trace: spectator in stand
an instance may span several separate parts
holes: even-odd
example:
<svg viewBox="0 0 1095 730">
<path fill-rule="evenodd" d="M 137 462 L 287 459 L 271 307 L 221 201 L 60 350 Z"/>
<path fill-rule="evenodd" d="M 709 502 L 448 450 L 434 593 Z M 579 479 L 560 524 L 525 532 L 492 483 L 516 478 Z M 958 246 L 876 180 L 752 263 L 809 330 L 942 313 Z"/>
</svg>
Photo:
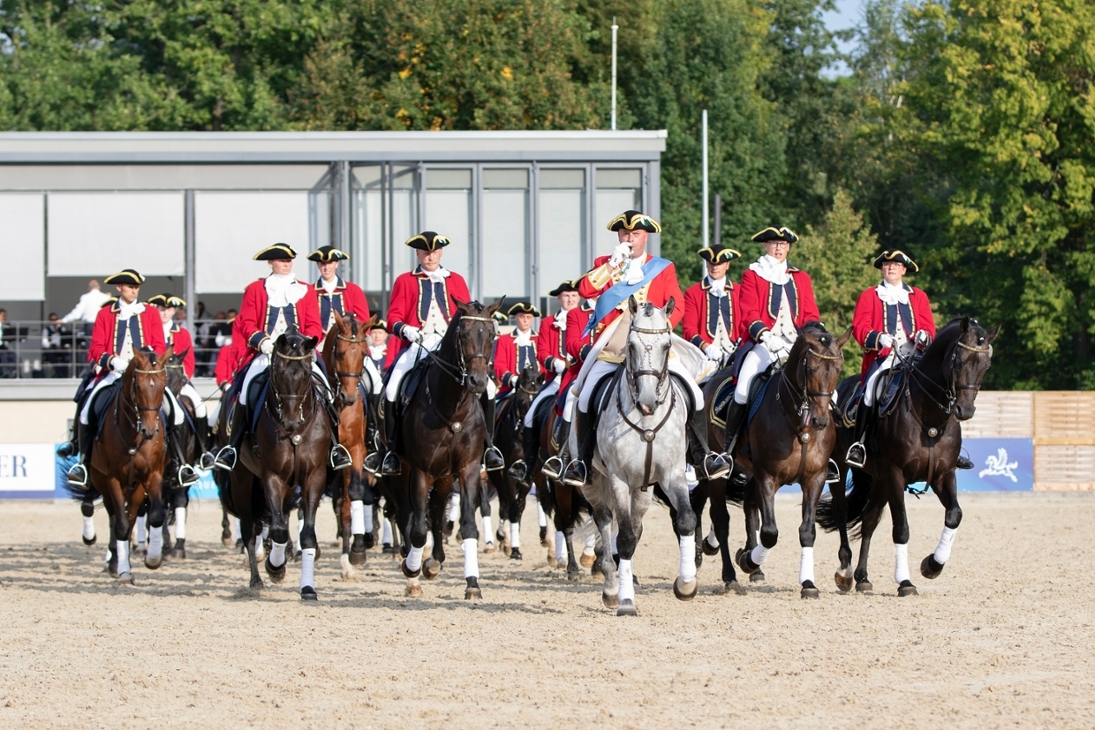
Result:
<svg viewBox="0 0 1095 730">
<path fill-rule="evenodd" d="M 208 377 L 213 371 L 213 359 L 215 351 L 212 339 L 211 328 L 212 323 L 208 319 L 209 314 L 206 310 L 204 302 L 199 301 L 195 313 L 195 324 L 194 341 L 196 360 L 196 366 L 195 377 Z"/>
<path fill-rule="evenodd" d="M 7 323 L 7 309 L 0 309 L 0 378 L 16 378 L 16 353 L 10 345 L 15 343 L 16 335 L 16 329 Z"/>
<path fill-rule="evenodd" d="M 70 367 L 73 355 L 72 351 L 73 343 L 71 330 L 62 323 L 57 313 L 50 313 L 48 323 L 43 327 L 41 340 L 44 363 L 51 365 L 48 377 L 57 378 L 67 378 L 72 377 Z"/>
<path fill-rule="evenodd" d="M 99 281 L 93 278 L 88 284 L 88 291 L 80 297 L 79 301 L 72 311 L 60 319 L 63 324 L 78 323 L 82 334 L 86 336 L 90 336 L 94 322 L 103 304 L 112 297 L 108 293 L 101 291 Z"/>
</svg>

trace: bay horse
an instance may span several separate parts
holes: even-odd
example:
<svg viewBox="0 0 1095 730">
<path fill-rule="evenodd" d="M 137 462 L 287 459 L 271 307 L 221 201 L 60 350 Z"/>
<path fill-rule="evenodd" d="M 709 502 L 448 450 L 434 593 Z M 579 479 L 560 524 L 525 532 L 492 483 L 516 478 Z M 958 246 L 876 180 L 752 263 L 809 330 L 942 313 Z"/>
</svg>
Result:
<svg viewBox="0 0 1095 730">
<path fill-rule="evenodd" d="M 340 562 L 343 579 L 354 576 L 354 566 L 365 563 L 367 549 L 373 545 L 373 492 L 364 468 L 368 447 L 366 440 L 368 409 L 365 393 L 371 393 L 371 389 L 362 390 L 366 359 L 369 355 L 368 332 L 377 321 L 375 315 L 363 323 L 352 313 L 345 316 L 334 310 L 334 324 L 324 339 L 322 355 L 328 376 L 336 395 L 336 406 L 338 410 L 338 441 L 350 452 L 352 467 L 335 473 L 336 497 L 334 501 L 342 543 Z"/>
<path fill-rule="evenodd" d="M 597 438 L 590 482 L 583 489 L 602 539 L 604 582 L 601 599 L 608 608 L 617 607 L 617 616 L 635 616 L 632 558 L 643 529 L 642 520 L 651 502 L 650 486 L 659 484 L 676 510 L 675 530 L 680 537 L 680 571 L 673 585 L 674 596 L 683 601 L 692 600 L 698 591 L 695 561 L 695 538 L 696 516 L 690 507 L 686 476 L 686 429 L 689 418 L 690 398 L 683 385 L 670 376 L 669 365 L 672 327 L 669 320 L 676 303 L 671 297 L 663 310 L 648 302 L 641 305 L 631 296 L 628 304 L 631 315 L 622 376 L 606 385 L 603 411 L 596 426 Z M 617 527 L 618 569 L 610 549 L 613 524 Z M 572 453 L 578 453 L 575 432 L 571 432 Z"/>
<path fill-rule="evenodd" d="M 325 490 L 331 438 L 331 423 L 323 399 L 327 396 L 313 379 L 312 366 L 318 338 L 303 336 L 294 324 L 276 339 L 270 359 L 268 394 L 261 404 L 252 401 L 252 407 L 261 409 L 254 416 L 255 428 L 242 439 L 237 465 L 225 482 L 224 475 L 217 475 L 221 502 L 230 513 L 240 518 L 241 538 L 247 552 L 251 576 L 250 589 L 255 590 L 263 588 L 256 557 L 261 551 L 263 524 L 268 525 L 271 548 L 265 560 L 265 570 L 274 583 L 284 580 L 286 569 L 286 550 L 289 545 L 288 513 L 298 502 L 297 488 L 304 513 L 303 527 L 300 533 L 301 559 L 300 593 L 303 600 L 316 600 L 314 566 L 318 551 L 315 529 L 316 511 Z M 237 403 L 225 403 L 218 416 L 222 439 L 228 439 L 232 407 L 242 407 Z"/>
<path fill-rule="evenodd" d="M 765 563 L 778 538 L 774 505 L 775 492 L 782 486 L 798 482 L 803 494 L 799 539 L 801 550 L 799 580 L 802 598 L 819 598 L 819 592 L 814 582 L 813 546 L 816 538 L 815 514 L 826 480 L 828 462 L 836 439 L 835 428 L 830 407 L 844 361 L 842 348 L 852 335 L 850 326 L 840 337 L 834 337 L 820 322 L 809 322 L 801 328 L 783 366 L 772 374 L 758 404 L 749 403 L 755 415 L 747 424 L 735 447 L 734 459 L 752 476 L 745 487 L 744 501 L 746 544 L 738 553 L 738 567 L 750 575 Z"/>
<path fill-rule="evenodd" d="M 511 395 L 502 402 L 497 411 L 494 438 L 494 445 L 500 449 L 507 464 L 513 464 L 520 460 L 531 462 L 524 453 L 523 442 L 523 422 L 533 399 L 538 393 L 543 381 L 543 375 L 539 367 L 527 367 L 518 373 L 518 382 Z M 512 560 L 523 560 L 520 548 L 520 524 L 531 487 L 531 479 L 527 476 L 521 480 L 514 479 L 506 470 L 488 472 L 488 480 L 498 494 L 500 513 L 498 531 L 500 541 L 504 536 L 501 531 L 503 522 L 509 521 L 509 543 L 507 552 Z"/>
<path fill-rule="evenodd" d="M 165 423 L 161 414 L 167 380 L 166 365 L 174 351 L 169 346 L 164 354 L 159 356 L 147 349 L 135 350 L 129 364 L 121 377 L 109 404 L 100 419 L 102 440 L 92 448 L 89 461 L 89 483 L 88 487 L 67 486 L 73 498 L 85 504 L 92 503 L 95 493 L 101 494 L 110 519 L 110 549 L 107 572 L 122 585 L 134 585 L 130 562 L 130 534 L 140 507 L 147 497 L 149 504 L 150 541 L 144 561 L 148 569 L 157 569 L 162 563 L 163 533 L 166 517 L 162 486 L 165 463 Z"/>
<path fill-rule="evenodd" d="M 834 577 L 840 591 L 849 591 L 852 585 L 851 556 L 848 528 L 858 526 L 861 541 L 858 565 L 854 573 L 856 591 L 873 591 L 867 569 L 870 541 L 885 506 L 890 506 L 895 548 L 895 576 L 899 597 L 918 594 L 909 574 L 907 548 L 910 535 L 903 495 L 910 483 L 925 481 L 945 507 L 944 528 L 936 550 L 921 561 L 920 572 L 927 579 L 936 579 L 947 562 L 962 515 L 957 496 L 955 465 L 961 446 L 961 422 L 972 418 L 981 381 L 991 364 L 992 344 L 1000 332 L 1000 325 L 986 331 L 975 319 L 966 316 L 954 319 L 941 329 L 918 361 L 899 365 L 905 376 L 896 405 L 878 419 L 874 434 L 868 444 L 868 458 L 864 469 L 851 468 L 853 487 L 847 495 L 843 489 L 832 489 L 831 498 L 819 507 L 818 521 L 826 531 L 839 530 L 841 543 L 839 550 L 840 567 Z M 844 458 L 854 438 L 853 428 L 839 424 L 835 456 L 844 485 L 849 469 Z M 854 375 L 839 384 L 840 403 L 852 397 L 860 378 Z"/>
<path fill-rule="evenodd" d="M 593 546 L 581 551 L 581 557 L 577 559 L 573 544 L 573 537 L 583 515 L 592 513 L 590 506 L 580 490 L 555 478 L 550 478 L 540 470 L 535 476 L 537 497 L 546 515 L 551 518 L 554 529 L 554 549 L 549 547 L 547 562 L 550 568 L 566 567 L 567 580 L 577 581 L 580 577 L 579 561 L 582 567 L 593 567 L 593 574 L 601 573 Z M 552 404 L 544 421 L 540 439 L 541 463 L 551 456 L 558 454 L 562 446 L 554 440 L 556 423 L 563 418 Z"/>
<path fill-rule="evenodd" d="M 454 477 L 460 484 L 460 531 L 464 556 L 465 600 L 480 599 L 478 560 L 478 532 L 474 511 L 480 500 L 480 476 L 487 426 L 478 398 L 485 392 L 490 375 L 488 366 L 495 337 L 492 315 L 501 307 L 504 297 L 490 305 L 463 302 L 453 297 L 457 309 L 436 351 L 428 353 L 429 362 L 401 417 L 401 474 L 388 477 L 398 508 L 398 520 L 402 541 L 402 570 L 408 581 L 405 592 L 410 596 L 422 596 L 418 578 L 420 574 L 430 581 L 438 576 L 445 558 L 443 529 Z M 428 531 L 434 537 L 431 557 L 422 561 Z"/>
</svg>

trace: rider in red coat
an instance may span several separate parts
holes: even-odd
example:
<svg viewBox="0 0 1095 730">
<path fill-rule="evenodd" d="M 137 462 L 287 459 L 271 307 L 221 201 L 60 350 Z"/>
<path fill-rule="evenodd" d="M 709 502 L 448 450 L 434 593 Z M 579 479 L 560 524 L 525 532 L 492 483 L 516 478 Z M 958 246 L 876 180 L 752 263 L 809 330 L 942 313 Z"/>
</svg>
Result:
<svg viewBox="0 0 1095 730">
<path fill-rule="evenodd" d="M 551 478 L 559 479 L 570 459 L 567 449 L 570 426 L 578 394 L 572 392 L 571 385 L 580 372 L 582 365 L 592 346 L 591 333 L 586 331 L 594 312 L 594 307 L 588 304 L 583 304 L 566 311 L 564 345 L 569 362 L 567 369 L 562 373 L 555 405 L 557 416 L 556 426 L 560 447 L 559 454 L 551 457 L 545 461 L 542 472 Z"/>
<path fill-rule="evenodd" d="M 337 274 L 339 263 L 350 258 L 346 253 L 332 246 L 324 246 L 309 254 L 308 259 L 316 262 L 320 275 L 313 287 L 313 294 L 316 298 L 320 321 L 325 333 L 334 325 L 334 311 L 344 316 L 352 312 L 362 324 L 370 318 L 370 312 L 366 298 L 359 285 L 342 280 Z"/>
<path fill-rule="evenodd" d="M 494 373 L 501 386 L 498 391 L 499 397 L 508 394 L 516 386 L 521 371 L 527 368 L 542 369 L 538 352 L 538 340 L 531 330 L 532 322 L 541 316 L 539 310 L 529 303 L 519 302 L 510 307 L 507 314 L 515 319 L 517 326 L 511 333 L 497 337 L 494 354 Z"/>
<path fill-rule="evenodd" d="M 741 256 L 739 252 L 718 244 L 711 247 L 700 249 L 697 254 L 704 260 L 707 273 L 703 280 L 689 288 L 684 295 L 685 305 L 682 326 L 684 338 L 701 349 L 715 364 L 730 360 L 745 332 L 740 301 L 741 289 L 726 277 L 730 261 Z"/>
</svg>

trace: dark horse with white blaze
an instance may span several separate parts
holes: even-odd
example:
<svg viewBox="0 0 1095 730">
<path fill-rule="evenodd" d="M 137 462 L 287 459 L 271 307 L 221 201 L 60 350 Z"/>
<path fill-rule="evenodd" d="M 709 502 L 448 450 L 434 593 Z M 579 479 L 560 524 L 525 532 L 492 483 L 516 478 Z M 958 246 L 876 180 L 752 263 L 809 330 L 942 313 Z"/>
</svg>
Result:
<svg viewBox="0 0 1095 730">
<path fill-rule="evenodd" d="M 149 521 L 152 535 L 145 559 L 146 568 L 155 569 L 162 563 L 163 531 L 166 515 L 163 493 L 163 473 L 165 466 L 165 426 L 161 412 L 167 380 L 165 366 L 174 351 L 169 347 L 160 357 L 149 350 L 137 350 L 113 391 L 112 400 L 101 417 L 101 441 L 93 447 L 88 461 L 90 486 L 86 487 L 67 486 L 73 498 L 89 505 L 96 492 L 101 495 L 110 519 L 110 543 L 109 572 L 121 584 L 133 584 L 129 555 L 131 530 L 143 501 L 149 499 Z"/>
<path fill-rule="evenodd" d="M 421 573 L 428 581 L 436 578 L 445 559 L 443 529 L 454 477 L 460 481 L 460 530 L 465 561 L 466 599 L 481 599 L 477 558 L 479 537 L 474 513 L 480 497 L 480 472 L 485 446 L 487 424 L 478 401 L 486 389 L 490 374 L 488 367 L 495 335 L 492 315 L 500 308 L 504 298 L 486 307 L 478 302 L 465 303 L 454 298 L 457 309 L 436 351 L 428 353 L 429 361 L 401 416 L 401 473 L 388 478 L 398 506 L 398 522 L 403 540 L 403 573 L 408 579 L 406 594 L 416 596 L 423 594 L 417 578 Z M 432 556 L 422 562 L 428 532 L 433 534 Z"/>
<path fill-rule="evenodd" d="M 810 322 L 803 326 L 782 367 L 772 374 L 759 403 L 749 405 L 757 413 L 747 424 L 735 448 L 734 457 L 752 477 L 745 486 L 744 507 L 747 542 L 744 549 L 738 551 L 738 566 L 749 575 L 765 563 L 778 538 L 774 505 L 775 492 L 782 486 L 798 482 L 802 490 L 802 517 L 799 529 L 801 552 L 799 580 L 802 598 L 816 598 L 820 595 L 813 578 L 813 547 L 816 535 L 815 514 L 825 483 L 829 459 L 836 439 L 836 430 L 831 414 L 831 399 L 838 382 L 844 360 L 841 349 L 851 336 L 851 327 L 840 338 L 830 334 L 820 322 Z"/>
<path fill-rule="evenodd" d="M 921 562 L 921 575 L 932 580 L 939 575 L 950 556 L 953 540 L 963 514 L 957 499 L 955 466 L 961 445 L 961 422 L 974 416 L 975 399 L 985 373 L 991 364 L 992 343 L 999 333 L 999 325 L 987 331 L 971 317 L 959 317 L 942 328 L 919 360 L 900 365 L 904 378 L 894 406 L 878 418 L 875 433 L 867 442 L 868 456 L 864 469 L 851 468 L 853 487 L 847 495 L 843 489 L 832 490 L 832 497 L 819 508 L 818 521 L 827 531 L 839 530 L 841 542 L 839 550 L 840 567 L 834 578 L 841 591 L 852 589 L 851 552 L 848 527 L 859 525 L 861 541 L 859 560 L 854 575 L 857 592 L 874 590 L 868 578 L 867 563 L 871 538 L 885 506 L 890 506 L 895 547 L 895 579 L 900 597 L 918 593 L 909 575 L 907 551 L 909 529 L 903 494 L 910 483 L 927 482 L 945 508 L 945 525 L 936 551 Z M 844 457 L 854 438 L 853 429 L 840 424 L 835 454 L 844 484 L 849 471 Z M 860 379 L 856 376 L 844 380 L 838 389 L 841 404 L 851 398 Z"/>
<path fill-rule="evenodd" d="M 240 518 L 241 537 L 248 554 L 252 589 L 263 588 L 263 582 L 258 572 L 255 536 L 261 534 L 261 524 L 268 523 L 271 551 L 265 562 L 266 572 L 274 582 L 280 582 L 285 576 L 286 549 L 289 543 L 288 511 L 295 503 L 297 486 L 301 489 L 304 523 L 300 536 L 302 569 L 300 587 L 302 600 L 315 600 L 314 563 L 318 553 L 315 531 L 316 510 L 325 490 L 331 438 L 331 423 L 322 399 L 326 397 L 313 379 L 312 366 L 318 338 L 305 337 L 292 325 L 276 340 L 270 359 L 268 394 L 261 406 L 253 402 L 252 407 L 259 407 L 254 430 L 243 439 L 238 462 L 225 485 L 224 476 L 218 475 L 221 500 L 228 511 Z M 227 440 L 232 408 L 241 405 L 225 403 L 219 415 L 219 429 Z"/>
</svg>

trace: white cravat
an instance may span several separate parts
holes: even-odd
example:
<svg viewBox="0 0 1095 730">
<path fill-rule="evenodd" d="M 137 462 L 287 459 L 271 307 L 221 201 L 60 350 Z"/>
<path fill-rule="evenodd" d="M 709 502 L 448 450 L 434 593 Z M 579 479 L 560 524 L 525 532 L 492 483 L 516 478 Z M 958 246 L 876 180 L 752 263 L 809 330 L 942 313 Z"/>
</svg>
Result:
<svg viewBox="0 0 1095 730">
<path fill-rule="evenodd" d="M 788 267 L 786 261 L 780 261 L 768 255 L 763 255 L 755 263 L 751 264 L 749 268 L 762 278 L 778 286 L 786 284 L 789 279 L 787 271 Z"/>
<path fill-rule="evenodd" d="M 306 291 L 306 287 L 295 279 L 292 274 L 283 275 L 271 274 L 265 279 L 264 285 L 268 296 L 268 302 L 270 306 L 279 307 L 284 307 L 295 303 L 301 299 Z"/>
<path fill-rule="evenodd" d="M 328 294 L 333 293 L 339 283 L 337 277 L 329 281 L 321 278 L 321 284 L 323 288 Z"/>
<path fill-rule="evenodd" d="M 384 345 L 370 345 L 369 347 L 370 359 L 377 360 L 384 358 L 386 354 L 386 344 Z"/>
<path fill-rule="evenodd" d="M 451 275 L 451 272 L 443 267 L 439 266 L 437 270 L 433 272 L 422 270 L 429 278 L 432 283 L 441 283 Z"/>
<path fill-rule="evenodd" d="M 522 332 L 518 329 L 515 333 L 515 342 L 518 347 L 525 347 L 531 345 L 531 331 Z"/>
<path fill-rule="evenodd" d="M 709 287 L 710 292 L 718 297 L 722 297 L 726 296 L 726 285 L 727 281 L 725 277 L 717 280 L 713 280 L 708 277 Z"/>
<path fill-rule="evenodd" d="M 909 304 L 909 291 L 901 284 L 895 285 L 891 285 L 884 281 L 876 287 L 876 291 L 880 299 L 887 305 Z"/>
<path fill-rule="evenodd" d="M 643 256 L 632 258 L 628 263 L 623 273 L 623 280 L 625 284 L 630 285 L 638 284 L 643 278 L 643 274 L 642 267 L 646 261 L 645 253 Z"/>
</svg>

